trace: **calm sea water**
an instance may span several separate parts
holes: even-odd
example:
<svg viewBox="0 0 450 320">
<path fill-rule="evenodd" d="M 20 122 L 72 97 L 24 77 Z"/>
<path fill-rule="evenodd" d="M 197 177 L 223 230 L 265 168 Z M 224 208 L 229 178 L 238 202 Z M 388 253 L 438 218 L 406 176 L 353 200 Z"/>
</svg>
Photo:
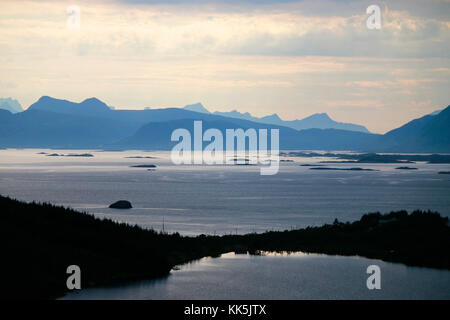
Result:
<svg viewBox="0 0 450 320">
<path fill-rule="evenodd" d="M 443 216 L 450 216 L 450 175 L 439 175 L 438 171 L 450 171 L 450 165 L 413 164 L 420 170 L 409 171 L 395 170 L 399 165 L 382 164 L 358 165 L 380 171 L 314 171 L 299 164 L 319 162 L 320 158 L 289 158 L 295 162 L 281 162 L 279 174 L 272 176 L 260 176 L 258 166 L 173 166 L 168 152 L 148 152 L 136 151 L 118 152 L 50 150 L 25 149 L 21 150 L 0 150 L 0 194 L 28 201 L 44 201 L 86 211 L 98 216 L 160 230 L 163 226 L 167 232 L 179 232 L 185 235 L 242 233 L 285 229 L 330 223 L 336 218 L 342 221 L 358 220 L 363 213 L 379 211 L 426 209 L 439 211 Z M 450 298 L 450 271 L 411 267 L 362 258 L 296 254 L 288 256 L 253 256 L 229 254 L 216 259 L 208 258 L 183 266 L 165 279 L 133 283 L 125 286 L 83 290 L 65 297 L 71 299 L 179 299 L 316 299 L 381 299 Z M 380 265 L 382 272 L 382 290 L 371 291 L 366 288 L 366 267 L 371 264 Z M 135 208 L 129 210 L 108 209 L 109 204 L 121 199 L 130 200 Z M 95 157 L 50 157 L 39 152 L 56 153 L 92 153 Z M 157 164 L 156 170 L 129 167 L 137 164 Z M 354 167 L 355 165 L 333 164 L 332 167 Z M 155 158 L 130 158 L 134 156 L 143 156 Z"/>
<path fill-rule="evenodd" d="M 331 223 L 336 217 L 342 221 L 358 220 L 364 213 L 380 211 L 426 209 L 439 211 L 443 216 L 450 216 L 450 175 L 438 175 L 438 171 L 450 170 L 450 165 L 413 164 L 420 170 L 395 170 L 399 165 L 383 164 L 357 165 L 361 167 L 381 170 L 370 172 L 338 171 L 314 171 L 299 164 L 317 162 L 323 159 L 292 158 L 293 163 L 281 162 L 279 174 L 272 176 L 260 176 L 258 166 L 176 166 L 171 163 L 169 153 L 135 151 L 117 152 L 46 150 L 26 149 L 22 150 L 0 150 L 0 194 L 28 201 L 45 201 L 87 211 L 96 215 L 160 230 L 163 224 L 166 231 L 192 235 L 201 233 L 212 234 L 259 232 Z M 38 152 L 59 153 L 93 153 L 93 158 L 73 157 L 49 157 Z M 121 199 L 130 200 L 134 208 L 130 210 L 108 209 L 109 204 Z M 145 168 L 130 168 L 138 164 L 157 164 L 156 170 L 150 172 Z M 151 156 L 157 159 L 131 159 L 130 156 Z M 332 167 L 355 167 L 348 164 L 333 164 Z"/>
<path fill-rule="evenodd" d="M 357 257 L 347 257 L 297 253 L 286 256 L 255 256 L 230 253 L 218 258 L 204 258 L 199 261 L 184 265 L 178 270 L 173 270 L 167 278 L 150 281 L 141 281 L 122 286 L 84 289 L 69 294 L 62 299 L 203 299 L 296 299 L 450 299 L 450 271 L 414 267 Z M 366 285 L 368 275 L 366 272 L 368 265 L 379 265 L 381 272 L 381 289 L 369 290 Z"/>
</svg>

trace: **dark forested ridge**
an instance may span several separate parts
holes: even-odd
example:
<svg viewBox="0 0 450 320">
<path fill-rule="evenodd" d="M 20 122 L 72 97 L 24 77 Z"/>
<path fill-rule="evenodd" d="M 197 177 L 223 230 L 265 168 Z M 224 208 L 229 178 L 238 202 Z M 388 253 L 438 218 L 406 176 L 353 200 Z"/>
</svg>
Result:
<svg viewBox="0 0 450 320">
<path fill-rule="evenodd" d="M 88 214 L 48 204 L 26 203 L 0 196 L 2 256 L 1 271 L 1 296 L 8 298 L 54 298 L 62 295 L 66 292 L 67 266 L 74 264 L 80 266 L 82 274 L 82 287 L 141 279 L 148 279 L 167 275 L 174 266 L 206 256 L 217 256 L 222 253 L 233 251 L 257 254 L 261 251 L 299 251 L 346 255 L 357 255 L 414 265 L 450 269 L 450 230 L 448 218 L 443 218 L 437 213 L 416 211 L 408 215 L 406 211 L 395 212 L 385 215 L 378 213 L 365 215 L 358 221 L 351 223 L 336 222 L 322 226 L 281 232 L 268 232 L 261 234 L 184 237 L 177 234 L 165 234 L 107 220 L 101 220 Z"/>
</svg>

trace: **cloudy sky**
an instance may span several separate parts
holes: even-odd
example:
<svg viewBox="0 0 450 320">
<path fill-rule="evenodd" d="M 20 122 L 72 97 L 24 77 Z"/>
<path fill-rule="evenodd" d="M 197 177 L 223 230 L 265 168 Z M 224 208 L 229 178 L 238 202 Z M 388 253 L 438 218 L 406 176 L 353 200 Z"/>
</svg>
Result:
<svg viewBox="0 0 450 320">
<path fill-rule="evenodd" d="M 126 109 L 180 106 L 201 101 L 210 111 L 247 111 L 256 116 L 278 113 L 282 119 L 291 120 L 301 118 L 317 112 L 326 112 L 337 121 L 353 122 L 367 126 L 370 131 L 383 133 L 408 121 L 450 104 L 450 0 L 338 1 L 296 0 L 226 0 L 165 0 L 46 1 L 0 0 L 0 97 L 14 97 L 26 108 L 44 94 L 77 102 L 94 96 L 117 108 Z M 381 30 L 369 30 L 366 25 L 366 8 L 373 3 L 381 8 Z M 71 5 L 81 9 L 79 29 L 74 15 L 66 13 Z"/>
</svg>

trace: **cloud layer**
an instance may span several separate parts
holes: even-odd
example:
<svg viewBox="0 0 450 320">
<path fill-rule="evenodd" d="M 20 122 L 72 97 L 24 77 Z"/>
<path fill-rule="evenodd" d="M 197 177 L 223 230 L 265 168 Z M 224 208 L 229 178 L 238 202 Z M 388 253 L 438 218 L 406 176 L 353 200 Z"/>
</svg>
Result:
<svg viewBox="0 0 450 320">
<path fill-rule="evenodd" d="M 450 62 L 450 5 L 449 1 L 388 1 L 381 4 L 382 30 L 368 30 L 366 25 L 368 1 L 169 1 L 80 1 L 76 3 L 81 10 L 80 29 L 67 29 L 67 6 L 73 2 L 49 1 L 3 1 L 0 16 L 0 62 L 4 95 L 16 97 L 26 106 L 43 94 L 77 100 L 94 95 L 117 107 L 174 106 L 202 100 L 210 108 L 223 111 L 235 108 L 261 115 L 276 112 L 286 119 L 300 118 L 314 112 L 327 112 L 338 120 L 359 122 L 375 131 L 383 132 L 409 119 L 432 111 L 449 103 Z"/>
</svg>

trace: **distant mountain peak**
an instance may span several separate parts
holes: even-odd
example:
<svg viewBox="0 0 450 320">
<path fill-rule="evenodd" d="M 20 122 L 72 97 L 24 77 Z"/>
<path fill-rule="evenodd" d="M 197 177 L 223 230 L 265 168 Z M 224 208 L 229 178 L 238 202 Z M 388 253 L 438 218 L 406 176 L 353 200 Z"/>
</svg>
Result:
<svg viewBox="0 0 450 320">
<path fill-rule="evenodd" d="M 248 120 L 253 121 L 258 120 L 252 116 L 249 112 L 241 113 L 235 109 L 233 110 L 228 112 L 224 112 L 216 111 L 213 113 L 216 115 L 233 118 Z"/>
<path fill-rule="evenodd" d="M 235 109 L 234 109 L 229 113 L 235 114 L 239 114 L 248 116 L 252 116 L 251 115 L 249 112 L 242 113 Z"/>
<path fill-rule="evenodd" d="M 23 110 L 22 106 L 20 104 L 17 100 L 13 99 L 10 97 L 6 98 L 0 98 L 0 109 L 2 109 L 10 111 L 11 113 L 15 113 L 22 112 Z"/>
<path fill-rule="evenodd" d="M 292 127 L 298 130 L 313 128 L 326 129 L 337 129 L 355 131 L 369 133 L 369 131 L 363 126 L 350 123 L 346 123 L 338 122 L 334 120 L 326 113 L 316 113 L 311 115 L 300 120 L 295 120 L 291 122 L 294 124 Z"/>
<path fill-rule="evenodd" d="M 49 96 L 43 95 L 45 96 L 41 96 L 38 100 L 37 102 L 43 102 L 53 100 L 59 100 L 54 98 L 53 98 Z"/>
<path fill-rule="evenodd" d="M 41 96 L 34 104 L 43 103 L 55 103 L 62 102 L 73 103 L 69 101 L 64 99 L 58 99 L 50 96 L 44 95 L 45 96 Z"/>
<path fill-rule="evenodd" d="M 417 119 L 411 121 L 398 128 L 392 130 L 383 135 L 383 139 L 379 142 L 382 147 L 375 145 L 373 149 L 377 148 L 387 152 L 421 152 L 425 153 L 432 152 L 450 152 L 450 105 L 448 107 L 435 114 L 429 114 Z"/>
<path fill-rule="evenodd" d="M 91 107 L 95 107 L 106 108 L 110 109 L 110 107 L 105 103 L 97 98 L 94 97 L 86 99 L 79 104 L 84 105 L 86 105 Z"/>
<path fill-rule="evenodd" d="M 276 119 L 277 120 L 281 120 L 281 118 L 277 115 L 279 114 L 274 113 L 274 114 L 267 116 L 267 118 Z"/>
<path fill-rule="evenodd" d="M 254 117 L 249 112 L 243 113 L 236 110 L 228 112 L 214 112 L 214 114 L 227 117 L 243 119 L 261 123 L 286 126 L 298 130 L 308 129 L 312 128 L 329 129 L 329 128 L 353 131 L 363 132 L 370 133 L 364 126 L 348 123 L 342 123 L 332 120 L 327 113 L 316 113 L 300 120 L 283 120 L 276 114 L 268 115 L 260 118 Z"/>
<path fill-rule="evenodd" d="M 99 103 L 106 104 L 100 100 L 99 99 L 95 97 L 90 97 L 92 98 L 88 98 L 81 102 L 82 103 Z"/>
<path fill-rule="evenodd" d="M 187 105 L 183 108 L 186 110 L 193 111 L 193 112 L 197 112 L 201 113 L 210 114 L 210 112 L 201 104 L 203 103 L 198 102 L 198 103 Z"/>
<path fill-rule="evenodd" d="M 35 110 L 48 111 L 60 113 L 79 114 L 84 114 L 86 115 L 103 113 L 112 109 L 100 100 L 96 98 L 90 98 L 86 99 L 80 103 L 77 103 L 66 100 L 58 99 L 48 96 L 41 96 L 38 101 L 31 105 L 28 109 L 31 110 Z"/>
<path fill-rule="evenodd" d="M 317 113 L 313 114 L 309 116 L 302 119 L 302 120 L 311 119 L 317 119 L 328 120 L 332 120 L 327 113 Z"/>
<path fill-rule="evenodd" d="M 263 121 L 266 121 L 274 124 L 278 124 L 283 121 L 275 112 L 274 114 L 262 117 L 263 118 L 259 118 Z"/>
</svg>

